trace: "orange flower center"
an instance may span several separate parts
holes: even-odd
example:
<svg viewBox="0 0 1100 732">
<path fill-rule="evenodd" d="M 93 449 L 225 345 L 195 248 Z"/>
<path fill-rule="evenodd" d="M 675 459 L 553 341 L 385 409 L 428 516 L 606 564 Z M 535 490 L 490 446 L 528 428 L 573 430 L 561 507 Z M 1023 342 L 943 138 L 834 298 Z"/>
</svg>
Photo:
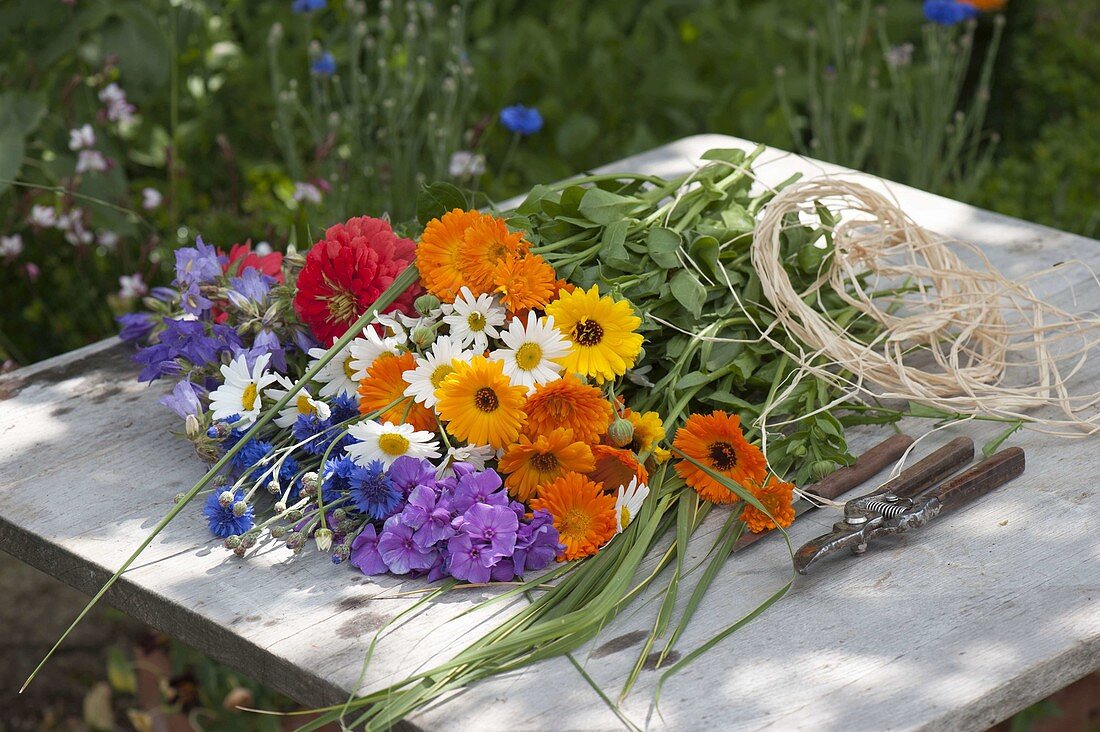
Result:
<svg viewBox="0 0 1100 732">
<path fill-rule="evenodd" d="M 535 453 L 530 460 L 531 465 L 538 471 L 544 473 L 555 471 L 559 466 L 559 461 L 555 454 L 551 452 L 549 453 Z"/>
<path fill-rule="evenodd" d="M 604 335 L 604 329 L 600 324 L 593 320 L 587 319 L 583 319 L 574 326 L 572 333 L 572 339 L 576 344 L 587 347 L 595 346 L 600 343 Z"/>
<path fill-rule="evenodd" d="M 729 471 L 737 465 L 737 454 L 735 448 L 731 443 L 723 441 L 711 443 L 708 450 L 710 458 L 715 467 L 722 471 Z"/>
<path fill-rule="evenodd" d="M 588 533 L 593 518 L 591 514 L 582 508 L 572 508 L 565 513 L 561 518 L 559 530 L 563 536 L 567 535 L 573 537 L 583 537 Z"/>
<path fill-rule="evenodd" d="M 482 387 L 477 390 L 474 396 L 474 403 L 477 408 L 482 411 L 488 413 L 495 411 L 499 406 L 499 399 L 494 390 L 488 387 Z"/>
</svg>

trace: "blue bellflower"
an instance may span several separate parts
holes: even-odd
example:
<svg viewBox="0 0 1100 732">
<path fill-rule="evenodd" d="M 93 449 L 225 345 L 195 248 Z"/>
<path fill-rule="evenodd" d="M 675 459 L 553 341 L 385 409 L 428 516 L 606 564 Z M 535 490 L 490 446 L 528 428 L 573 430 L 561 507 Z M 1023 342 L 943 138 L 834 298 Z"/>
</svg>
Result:
<svg viewBox="0 0 1100 732">
<path fill-rule="evenodd" d="M 197 237 L 195 247 L 184 247 L 176 250 L 176 285 L 186 286 L 192 283 L 201 283 L 212 282 L 222 274 L 222 266 L 214 247 L 204 243 L 201 237 Z"/>
<path fill-rule="evenodd" d="M 924 15 L 927 20 L 943 26 L 951 26 L 978 17 L 979 11 L 974 6 L 954 0 L 926 0 L 923 6 Z"/>
<path fill-rule="evenodd" d="M 121 340 L 135 343 L 144 341 L 155 325 L 155 317 L 150 313 L 140 312 L 127 314 L 116 317 L 116 322 L 122 327 L 119 336 Z"/>
<path fill-rule="evenodd" d="M 171 394 L 163 397 L 157 402 L 171 409 L 184 419 L 191 415 L 198 417 L 203 411 L 199 398 L 203 391 L 189 380 L 185 379 L 177 383 Z"/>
<path fill-rule="evenodd" d="M 503 125 L 515 134 L 523 136 L 534 134 L 541 130 L 543 126 L 543 119 L 538 109 L 518 104 L 503 109 L 500 113 L 500 118 Z"/>
</svg>

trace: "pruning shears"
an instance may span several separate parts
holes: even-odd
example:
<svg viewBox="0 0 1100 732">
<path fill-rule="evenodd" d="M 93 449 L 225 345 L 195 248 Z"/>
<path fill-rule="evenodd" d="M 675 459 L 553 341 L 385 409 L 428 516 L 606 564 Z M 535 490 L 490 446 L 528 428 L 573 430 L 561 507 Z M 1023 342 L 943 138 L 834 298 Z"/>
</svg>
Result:
<svg viewBox="0 0 1100 732">
<path fill-rule="evenodd" d="M 925 457 L 869 494 L 848 501 L 844 508 L 844 520 L 835 523 L 832 531 L 805 544 L 795 553 L 794 566 L 799 573 L 806 574 L 811 566 L 828 555 L 847 549 L 856 554 L 863 554 L 873 539 L 882 536 L 903 533 L 920 528 L 943 512 L 953 510 L 982 496 L 1019 476 L 1025 468 L 1024 451 L 1016 446 L 1003 450 L 956 475 L 957 471 L 970 463 L 974 456 L 974 443 L 969 437 L 959 437 Z"/>
</svg>

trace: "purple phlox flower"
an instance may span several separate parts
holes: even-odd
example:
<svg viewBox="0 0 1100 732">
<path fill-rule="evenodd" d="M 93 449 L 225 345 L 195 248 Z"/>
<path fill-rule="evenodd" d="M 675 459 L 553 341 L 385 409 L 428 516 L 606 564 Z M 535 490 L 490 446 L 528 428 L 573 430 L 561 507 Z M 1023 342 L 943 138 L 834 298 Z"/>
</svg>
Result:
<svg viewBox="0 0 1100 732">
<path fill-rule="evenodd" d="M 196 237 L 196 247 L 187 247 L 176 250 L 176 285 L 185 286 L 195 283 L 201 283 L 212 282 L 222 275 L 222 265 L 219 259 L 215 248 L 204 243 L 201 237 Z"/>
<path fill-rule="evenodd" d="M 332 426 L 330 420 L 323 420 L 312 414 L 300 414 L 291 428 L 294 439 L 298 442 L 304 442 L 301 449 L 310 454 L 321 455 L 327 450 L 328 444 L 321 436 L 306 443 L 305 441 L 327 430 Z"/>
<path fill-rule="evenodd" d="M 376 520 L 383 520 L 395 512 L 401 500 L 401 494 L 387 475 L 381 461 L 372 461 L 366 467 L 356 466 L 351 470 L 349 494 L 358 509 Z"/>
<path fill-rule="evenodd" d="M 204 393 L 202 389 L 186 379 L 177 383 L 171 394 L 165 396 L 160 399 L 159 403 L 171 409 L 184 419 L 191 415 L 198 416 L 202 414 L 203 410 L 199 397 Z"/>
<path fill-rule="evenodd" d="M 522 575 L 527 571 L 537 571 L 549 565 L 566 548 L 559 542 L 560 536 L 553 524 L 553 517 L 547 510 L 539 509 L 534 512 L 529 522 L 521 522 L 517 535 L 516 546 L 512 556 L 515 575 Z"/>
<path fill-rule="evenodd" d="M 166 345 L 160 343 L 140 349 L 131 357 L 132 361 L 143 367 L 137 379 L 142 382 L 153 381 L 164 376 L 170 376 L 182 373 L 183 369 L 176 361 L 171 349 Z"/>
<path fill-rule="evenodd" d="M 543 118 L 537 108 L 517 104 L 502 109 L 500 113 L 501 122 L 510 131 L 518 135 L 524 136 L 536 133 L 543 128 Z"/>
<path fill-rule="evenodd" d="M 300 13 L 307 13 L 323 9 L 327 6 L 327 0 L 293 0 L 292 5 L 293 12 Z"/>
<path fill-rule="evenodd" d="M 402 523 L 397 516 L 392 516 L 385 522 L 381 536 L 378 542 L 378 549 L 384 562 L 392 573 L 402 575 L 412 571 L 429 569 L 435 562 L 435 553 L 418 546 L 413 537 L 414 532 L 412 528 Z"/>
<path fill-rule="evenodd" d="M 311 69 L 314 74 L 325 77 L 331 76 L 336 73 L 337 68 L 335 60 L 331 52 L 325 51 L 316 58 L 311 65 Z"/>
<path fill-rule="evenodd" d="M 466 534 L 476 541 L 482 542 L 491 546 L 493 552 L 501 556 L 511 556 L 515 547 L 519 522 L 517 516 L 509 507 L 476 503 L 451 523 L 455 529 Z"/>
<path fill-rule="evenodd" d="M 428 571 L 427 578 L 427 582 L 434 582 L 449 576 L 448 568 L 449 566 L 449 556 L 443 551 L 437 551 L 435 554 L 435 561 Z"/>
<path fill-rule="evenodd" d="M 127 342 L 137 342 L 144 341 L 155 325 L 156 319 L 151 313 L 140 312 L 127 314 L 116 317 L 116 322 L 121 326 L 120 339 Z"/>
<path fill-rule="evenodd" d="M 508 582 L 514 580 L 517 575 L 513 558 L 506 557 L 500 559 L 490 570 L 491 574 L 490 577 L 492 582 Z"/>
<path fill-rule="evenodd" d="M 367 522 L 352 542 L 349 562 L 367 575 L 384 574 L 388 569 L 378 550 L 379 537 L 373 524 Z"/>
<path fill-rule="evenodd" d="M 943 26 L 951 26 L 974 18 L 979 15 L 978 9 L 971 5 L 955 0 L 926 0 L 923 6 L 924 15 L 927 20 Z"/>
<path fill-rule="evenodd" d="M 429 461 L 408 456 L 403 456 L 396 459 L 389 468 L 388 475 L 395 485 L 404 496 L 408 496 L 413 489 L 419 485 L 429 486 L 434 488 L 436 484 L 436 476 L 435 469 Z"/>
<path fill-rule="evenodd" d="M 243 515 L 237 516 L 234 512 L 232 502 L 227 506 L 222 506 L 219 500 L 220 492 L 215 490 L 207 499 L 203 509 L 203 513 L 207 520 L 211 533 L 221 538 L 243 534 L 254 526 L 254 512 L 252 506 L 248 505 Z M 238 490 L 234 495 L 234 502 L 244 501 L 244 490 Z"/>
<path fill-rule="evenodd" d="M 259 305 L 263 304 L 269 293 L 275 279 L 254 268 L 249 268 L 244 270 L 239 277 L 230 278 L 230 288 L 227 293 L 229 300 L 236 306 L 240 308 L 246 308 L 250 302 Z"/>
<path fill-rule="evenodd" d="M 448 564 L 448 569 L 452 577 L 474 583 L 483 583 L 488 582 L 491 576 L 491 569 L 501 558 L 499 553 L 495 552 L 489 544 L 473 539 L 467 534 L 460 533 L 448 540 L 447 544 Z"/>
<path fill-rule="evenodd" d="M 451 508 L 457 513 L 464 514 L 474 503 L 482 503 L 500 506 L 507 506 L 509 500 L 505 492 L 499 490 L 502 484 L 499 474 L 492 470 L 486 470 L 479 473 L 473 472 L 468 473 L 458 478 Z"/>
<path fill-rule="evenodd" d="M 414 540 L 422 547 L 426 548 L 452 536 L 455 532 L 451 524 L 451 512 L 439 499 L 436 489 L 425 485 L 418 485 L 409 493 L 408 502 L 400 515 L 403 523 L 415 529 Z"/>
<path fill-rule="evenodd" d="M 160 343 L 170 347 L 173 357 L 186 359 L 195 365 L 200 366 L 218 362 L 220 354 L 225 347 L 220 338 L 207 334 L 207 324 L 201 321 L 169 318 L 165 317 L 163 321 L 166 329 L 160 334 Z"/>
</svg>

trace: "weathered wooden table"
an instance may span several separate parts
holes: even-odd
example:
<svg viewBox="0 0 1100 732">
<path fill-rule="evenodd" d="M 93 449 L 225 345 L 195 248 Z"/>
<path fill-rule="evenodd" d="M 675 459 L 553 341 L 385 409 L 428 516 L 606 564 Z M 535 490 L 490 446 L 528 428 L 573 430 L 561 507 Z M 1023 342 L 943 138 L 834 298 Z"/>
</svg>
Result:
<svg viewBox="0 0 1100 732">
<path fill-rule="evenodd" d="M 1064 441 L 1025 432 L 1012 440 L 1027 449 L 1028 471 L 1010 485 L 919 532 L 801 579 L 789 596 L 668 682 L 658 716 L 650 705 L 657 672 L 645 671 L 622 711 L 640 726 L 675 729 L 982 729 L 1100 667 L 1100 504 L 1097 500 L 1098 439 Z M 94 592 L 204 469 L 186 442 L 171 435 L 175 417 L 155 403 L 166 387 L 137 385 L 128 347 L 108 340 L 0 378 L 0 548 L 84 591 Z M 421 582 L 368 578 L 315 554 L 290 561 L 285 549 L 271 549 L 248 561 L 237 560 L 210 540 L 197 506 L 168 527 L 107 597 L 109 603 L 309 705 L 338 702 L 356 685 L 365 651 L 376 629 L 415 600 Z M 603 730 L 624 726 L 591 686 L 596 683 L 615 699 L 653 619 L 657 604 L 642 596 L 582 651 L 477 685 L 407 720 L 423 729 Z M 1100 271 L 1100 243 L 990 213 L 902 186 L 858 176 L 890 190 L 918 223 L 979 244 L 1010 275 L 1078 257 Z M 415 668 L 459 649 L 494 620 L 486 612 L 448 621 L 489 595 L 481 590 L 456 591 L 383 640 L 365 677 L 364 691 L 401 678 Z M 762 541 L 729 561 L 678 646 L 681 653 L 697 646 L 777 590 L 790 574 L 790 559 L 780 536 Z M 698 135 L 608 167 L 670 175 L 685 172 L 710 147 L 753 146 L 737 138 Z M 778 182 L 797 170 L 810 175 L 839 168 L 770 150 L 756 169 L 764 181 Z M 828 529 L 836 513 L 820 511 L 798 520 L 790 533 L 798 543 Z M 1100 308 L 1100 289 L 1079 271 L 1076 308 Z M 698 560 L 709 547 L 724 515 L 717 510 L 692 545 Z M 1043 294 L 1068 304 L 1072 282 L 1062 281 Z M 871 429 L 853 439 L 858 451 L 882 436 Z M 948 429 L 926 442 L 930 448 L 958 434 Z M 967 428 L 979 444 L 995 432 Z"/>
</svg>

